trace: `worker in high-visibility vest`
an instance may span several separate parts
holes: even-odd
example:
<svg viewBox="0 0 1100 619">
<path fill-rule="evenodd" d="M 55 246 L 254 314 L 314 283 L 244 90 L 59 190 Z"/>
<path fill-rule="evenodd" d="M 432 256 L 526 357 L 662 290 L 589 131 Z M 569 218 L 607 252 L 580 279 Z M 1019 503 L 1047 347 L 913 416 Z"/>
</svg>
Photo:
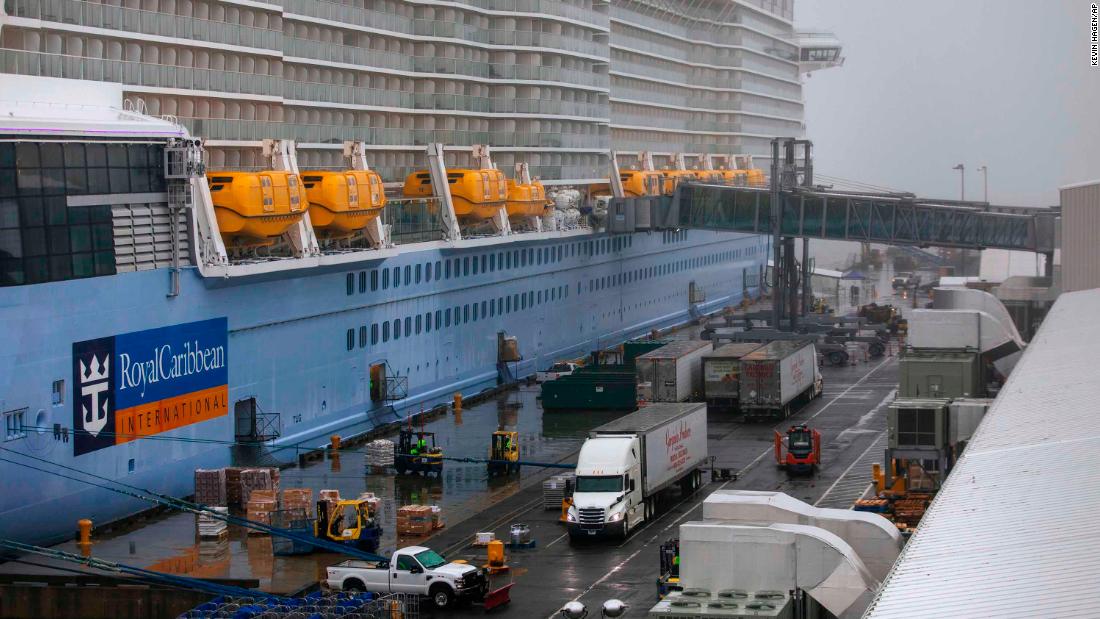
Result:
<svg viewBox="0 0 1100 619">
<path fill-rule="evenodd" d="M 427 449 L 426 440 L 422 437 L 418 440 L 417 445 L 418 453 L 426 453 Z"/>
</svg>

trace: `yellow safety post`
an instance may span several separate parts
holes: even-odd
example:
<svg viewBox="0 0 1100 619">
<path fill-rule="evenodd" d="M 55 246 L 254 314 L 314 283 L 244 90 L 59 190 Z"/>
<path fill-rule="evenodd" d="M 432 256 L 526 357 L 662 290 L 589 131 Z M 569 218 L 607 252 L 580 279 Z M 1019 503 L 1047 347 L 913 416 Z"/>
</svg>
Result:
<svg viewBox="0 0 1100 619">
<path fill-rule="evenodd" d="M 453 397 L 453 407 L 455 412 L 461 412 L 462 408 L 462 396 L 461 392 L 456 392 Z"/>
<path fill-rule="evenodd" d="M 89 519 L 80 519 L 78 522 L 78 543 L 81 545 L 90 545 L 91 541 L 92 521 Z"/>
<path fill-rule="evenodd" d="M 332 451 L 339 451 L 341 447 L 341 439 L 340 435 L 335 434 L 330 436 L 330 443 Z"/>
</svg>

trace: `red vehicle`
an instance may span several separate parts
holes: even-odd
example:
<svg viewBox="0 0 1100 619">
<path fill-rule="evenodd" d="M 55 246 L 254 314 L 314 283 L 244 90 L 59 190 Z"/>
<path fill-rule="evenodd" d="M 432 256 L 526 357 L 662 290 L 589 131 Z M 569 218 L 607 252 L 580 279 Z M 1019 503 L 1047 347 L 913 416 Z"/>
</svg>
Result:
<svg viewBox="0 0 1100 619">
<path fill-rule="evenodd" d="M 790 474 L 799 473 L 813 473 L 821 463 L 821 434 L 816 430 L 811 429 L 805 424 L 790 426 L 785 437 L 778 432 L 774 432 L 775 454 L 778 465 Z"/>
</svg>

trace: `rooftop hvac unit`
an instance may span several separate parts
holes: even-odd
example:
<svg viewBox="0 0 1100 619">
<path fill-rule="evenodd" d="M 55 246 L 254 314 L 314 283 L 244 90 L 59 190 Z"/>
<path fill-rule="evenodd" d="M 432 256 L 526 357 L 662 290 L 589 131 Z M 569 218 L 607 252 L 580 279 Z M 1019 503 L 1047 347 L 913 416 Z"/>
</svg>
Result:
<svg viewBox="0 0 1100 619">
<path fill-rule="evenodd" d="M 788 593 L 777 591 L 763 591 L 752 593 L 736 590 L 723 590 L 715 594 L 699 589 L 671 592 L 649 611 L 648 617 L 655 619 L 707 619 L 711 618 L 736 619 L 768 618 L 775 619 L 793 619 L 793 603 Z"/>
<path fill-rule="evenodd" d="M 899 399 L 890 404 L 888 418 L 888 426 L 889 448 L 894 449 L 943 449 L 947 447 L 948 433 L 948 412 L 950 400 L 944 399 Z"/>
</svg>

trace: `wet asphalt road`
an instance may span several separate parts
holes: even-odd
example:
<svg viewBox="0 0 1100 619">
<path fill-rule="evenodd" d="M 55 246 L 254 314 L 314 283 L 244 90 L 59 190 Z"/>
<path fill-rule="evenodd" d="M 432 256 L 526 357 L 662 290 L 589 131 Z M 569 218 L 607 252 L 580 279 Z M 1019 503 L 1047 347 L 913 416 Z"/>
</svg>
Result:
<svg viewBox="0 0 1100 619">
<path fill-rule="evenodd" d="M 816 502 L 885 431 L 885 406 L 897 384 L 897 359 L 892 357 L 852 367 L 824 369 L 825 393 L 786 422 L 743 424 L 725 414 L 709 416 L 709 448 L 718 468 L 729 468 L 739 473 L 737 481 L 711 482 L 691 496 L 679 496 L 675 490 L 670 492 L 658 517 L 635 531 L 625 542 L 609 541 L 579 544 L 570 543 L 556 511 L 543 511 L 540 485 L 533 485 L 500 502 L 478 516 L 444 530 L 426 542 L 452 559 L 466 559 L 477 565 L 485 561 L 485 550 L 468 546 L 476 531 L 495 531 L 498 539 L 507 539 L 509 523 L 527 523 L 537 544 L 535 549 L 508 551 L 509 573 L 495 578 L 494 586 L 514 581 L 510 606 L 493 613 L 502 617 L 553 618 L 564 603 L 577 598 L 597 613 L 601 602 L 615 597 L 631 605 L 627 617 L 643 617 L 656 600 L 655 580 L 658 574 L 658 545 L 678 534 L 678 524 L 701 517 L 701 503 L 708 494 L 720 488 L 781 491 L 811 503 Z M 773 464 L 773 430 L 784 430 L 791 422 L 806 422 L 823 433 L 823 465 L 816 477 L 790 479 Z M 450 610 L 444 615 L 456 617 L 483 616 L 481 608 Z M 852 475 L 863 475 L 870 484 L 870 471 L 851 471 Z"/>
</svg>

